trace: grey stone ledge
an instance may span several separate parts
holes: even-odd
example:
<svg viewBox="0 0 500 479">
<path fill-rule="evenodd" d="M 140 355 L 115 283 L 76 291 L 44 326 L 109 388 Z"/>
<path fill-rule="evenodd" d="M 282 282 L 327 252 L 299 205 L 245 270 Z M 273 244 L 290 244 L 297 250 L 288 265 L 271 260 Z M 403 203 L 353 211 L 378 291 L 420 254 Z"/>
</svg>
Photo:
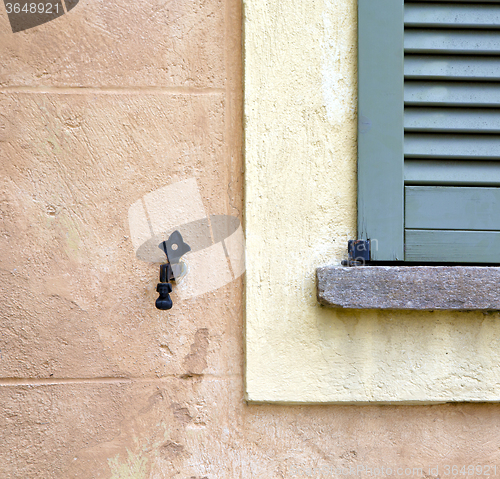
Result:
<svg viewBox="0 0 500 479">
<path fill-rule="evenodd" d="M 317 291 L 318 301 L 323 305 L 332 307 L 354 309 L 444 310 L 467 310 L 496 311 L 500 310 L 500 267 L 452 266 L 360 266 L 356 267 L 326 266 L 317 269 Z"/>
</svg>

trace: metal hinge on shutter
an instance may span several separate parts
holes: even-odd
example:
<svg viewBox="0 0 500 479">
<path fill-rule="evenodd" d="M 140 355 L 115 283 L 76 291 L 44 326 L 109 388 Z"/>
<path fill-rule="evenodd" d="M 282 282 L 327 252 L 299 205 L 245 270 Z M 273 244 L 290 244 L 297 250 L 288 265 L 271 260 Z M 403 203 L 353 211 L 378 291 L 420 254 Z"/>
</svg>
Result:
<svg viewBox="0 0 500 479">
<path fill-rule="evenodd" d="M 348 240 L 348 259 L 342 261 L 342 265 L 347 266 L 361 266 L 365 265 L 371 261 L 370 249 L 371 247 L 370 240 Z"/>
</svg>

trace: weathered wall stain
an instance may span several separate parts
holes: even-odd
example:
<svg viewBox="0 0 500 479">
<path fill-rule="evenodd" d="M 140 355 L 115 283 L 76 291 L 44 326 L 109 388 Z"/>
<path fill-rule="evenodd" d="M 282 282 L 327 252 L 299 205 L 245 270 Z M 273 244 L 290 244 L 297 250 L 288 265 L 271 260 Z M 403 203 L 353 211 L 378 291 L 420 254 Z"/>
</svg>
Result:
<svg viewBox="0 0 500 479">
<path fill-rule="evenodd" d="M 158 390 L 158 391 L 152 394 L 148 399 L 148 403 L 145 408 L 143 408 L 139 413 L 143 414 L 148 412 L 160 402 L 165 400 L 165 395 L 163 391 L 162 390 Z"/>
<path fill-rule="evenodd" d="M 189 412 L 189 409 L 177 403 L 173 403 L 170 407 L 172 408 L 174 416 L 180 423 L 185 424 L 186 424 L 192 421 L 193 419 Z"/>
<path fill-rule="evenodd" d="M 171 460 L 177 457 L 186 452 L 183 445 L 176 443 L 172 441 L 169 441 L 160 447 L 160 455 L 167 460 Z"/>
<path fill-rule="evenodd" d="M 186 370 L 186 376 L 202 374 L 207 367 L 207 355 L 209 343 L 209 332 L 207 328 L 201 328 L 196 331 L 194 341 L 191 345 L 189 354 L 184 359 L 184 366 Z"/>
</svg>

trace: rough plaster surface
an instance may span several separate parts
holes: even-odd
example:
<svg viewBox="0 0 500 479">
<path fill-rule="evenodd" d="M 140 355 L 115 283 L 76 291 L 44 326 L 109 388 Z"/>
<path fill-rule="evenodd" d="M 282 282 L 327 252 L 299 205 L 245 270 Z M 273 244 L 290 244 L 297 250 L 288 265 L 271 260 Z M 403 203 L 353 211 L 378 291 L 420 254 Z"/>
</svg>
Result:
<svg viewBox="0 0 500 479">
<path fill-rule="evenodd" d="M 182 180 L 197 177 L 206 212 L 242 216 L 241 99 L 241 14 L 239 2 L 108 2 L 81 0 L 74 10 L 57 20 L 13 37 L 0 6 L 1 104 L 0 113 L 1 223 L 0 392 L 0 479 L 270 479 L 314 476 L 314 468 L 373 466 L 425 467 L 450 464 L 499 464 L 500 415 L 494 405 L 445 405 L 430 407 L 366 407 L 249 405 L 244 401 L 242 280 L 235 281 L 214 292 L 179 303 L 167 314 L 153 309 L 159 267 L 136 260 L 126 218 L 129 206 L 150 192 Z M 352 334 L 353 315 L 339 317 L 340 335 Z M 334 16 L 331 28 L 351 31 Z M 313 267 L 303 290 L 309 295 Z M 472 316 L 480 326 L 480 318 L 493 323 L 493 317 Z M 344 239 L 334 251 L 342 255 Z M 296 263 L 308 261 L 306 252 Z M 170 76 L 169 71 L 185 72 Z"/>
<path fill-rule="evenodd" d="M 224 88 L 225 84 L 225 37 L 224 20 L 225 10 L 222 2 L 217 0 L 180 0 L 173 2 L 158 0 L 120 3 L 96 0 L 81 0 L 76 8 L 68 14 L 42 26 L 17 34 L 12 34 L 6 13 L 0 16 L 0 43 L 2 50 L 2 70 L 0 74 L 0 85 L 4 87 L 90 87 L 126 89 L 132 86 L 142 88 Z"/>
<path fill-rule="evenodd" d="M 500 397 L 498 344 L 500 331 L 499 314 L 484 317 L 483 313 L 339 311 L 321 306 L 316 300 L 315 273 L 317 267 L 339 264 L 346 254 L 347 240 L 356 238 L 356 0 L 306 2 L 265 2 L 246 0 L 245 6 L 245 158 L 247 267 L 246 280 L 246 394 L 249 401 L 287 403 L 331 403 L 477 401 L 498 401 Z"/>
</svg>

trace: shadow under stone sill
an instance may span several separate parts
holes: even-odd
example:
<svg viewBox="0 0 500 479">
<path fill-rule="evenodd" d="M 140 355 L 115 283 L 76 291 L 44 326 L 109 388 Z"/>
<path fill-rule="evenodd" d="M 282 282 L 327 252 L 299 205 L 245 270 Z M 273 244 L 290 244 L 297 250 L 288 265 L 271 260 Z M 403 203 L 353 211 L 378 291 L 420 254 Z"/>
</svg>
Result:
<svg viewBox="0 0 500 479">
<path fill-rule="evenodd" d="M 500 267 L 476 266 L 357 266 L 353 267 L 337 266 L 317 267 L 317 295 L 319 303 L 329 307 L 349 309 L 418 310 L 500 311 Z"/>
</svg>

